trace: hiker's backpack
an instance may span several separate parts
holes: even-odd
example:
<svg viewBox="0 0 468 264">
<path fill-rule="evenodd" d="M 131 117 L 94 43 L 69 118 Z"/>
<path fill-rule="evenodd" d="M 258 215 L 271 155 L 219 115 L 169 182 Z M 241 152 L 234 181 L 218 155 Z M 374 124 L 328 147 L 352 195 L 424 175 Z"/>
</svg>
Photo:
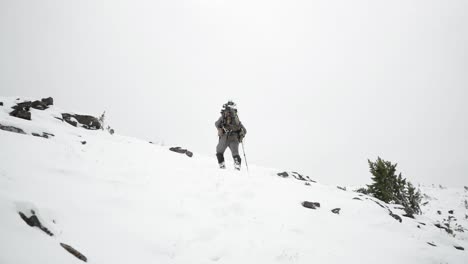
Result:
<svg viewBox="0 0 468 264">
<path fill-rule="evenodd" d="M 233 109 L 228 107 L 225 107 L 221 112 L 223 119 L 222 126 L 226 133 L 227 132 L 237 132 L 241 130 L 242 128 L 241 123 L 238 117 L 237 113 L 237 109 Z"/>
</svg>

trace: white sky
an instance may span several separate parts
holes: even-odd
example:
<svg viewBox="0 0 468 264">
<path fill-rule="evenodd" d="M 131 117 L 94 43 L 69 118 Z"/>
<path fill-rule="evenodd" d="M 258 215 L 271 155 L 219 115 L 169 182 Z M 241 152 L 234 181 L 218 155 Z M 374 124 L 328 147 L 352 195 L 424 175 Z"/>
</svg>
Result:
<svg viewBox="0 0 468 264">
<path fill-rule="evenodd" d="M 0 93 L 5 96 L 54 97 L 57 105 L 63 108 L 96 115 L 106 110 L 110 124 L 120 133 L 149 140 L 162 139 L 168 144 L 180 145 L 200 153 L 214 156 L 217 139 L 214 124 L 222 104 L 231 98 L 237 102 L 241 119 L 249 131 L 245 141 L 248 163 L 300 171 L 324 183 L 343 184 L 362 184 L 371 182 L 366 159 L 382 158 L 398 163 L 403 175 L 416 183 L 440 183 L 453 186 L 468 185 L 468 52 L 468 1 L 355 0 L 351 1 L 310 0 L 162 1 L 73 1 L 69 0 L 43 1 L 0 0 Z"/>
</svg>

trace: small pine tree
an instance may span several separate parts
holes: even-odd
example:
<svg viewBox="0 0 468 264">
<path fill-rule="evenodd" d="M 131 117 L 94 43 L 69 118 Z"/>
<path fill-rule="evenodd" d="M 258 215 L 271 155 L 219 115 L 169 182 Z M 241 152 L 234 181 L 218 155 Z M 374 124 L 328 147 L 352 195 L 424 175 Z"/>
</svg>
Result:
<svg viewBox="0 0 468 264">
<path fill-rule="evenodd" d="M 377 198 L 387 203 L 391 202 L 394 198 L 393 190 L 395 183 L 395 176 L 396 168 L 397 164 L 391 164 L 391 162 L 385 161 L 378 157 L 377 162 L 372 162 L 368 160 L 370 171 L 373 175 L 372 179 L 374 183 L 368 186 L 368 192 Z"/>
<path fill-rule="evenodd" d="M 411 215 L 416 214 L 420 214 L 421 212 L 420 205 L 422 198 L 420 191 L 415 188 L 410 182 L 408 182 L 407 187 L 407 199 L 408 203 L 406 207 L 405 205 L 405 210 L 407 214 Z"/>
<path fill-rule="evenodd" d="M 376 198 L 388 203 L 392 203 L 399 204 L 403 206 L 407 216 L 412 216 L 421 212 L 420 208 L 420 204 L 422 197 L 420 192 L 408 181 L 400 173 L 396 176 L 396 170 L 397 164 L 393 164 L 378 157 L 377 161 L 373 162 L 368 160 L 370 171 L 373 175 L 372 180 L 375 182 L 370 185 L 367 185 L 368 187 L 366 192 Z M 362 189 L 361 193 L 365 193 Z"/>
</svg>

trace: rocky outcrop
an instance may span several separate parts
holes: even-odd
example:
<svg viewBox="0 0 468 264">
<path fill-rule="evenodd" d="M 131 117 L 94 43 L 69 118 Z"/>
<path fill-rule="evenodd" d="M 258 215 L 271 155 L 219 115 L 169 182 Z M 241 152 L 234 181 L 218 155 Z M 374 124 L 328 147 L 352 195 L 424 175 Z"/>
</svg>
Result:
<svg viewBox="0 0 468 264">
<path fill-rule="evenodd" d="M 53 237 L 53 233 L 50 231 L 44 226 L 41 223 L 33 210 L 31 210 L 31 214 L 33 214 L 29 217 L 27 217 L 24 213 L 20 212 L 19 213 L 20 216 L 29 226 L 33 227 L 37 227 L 48 235 Z"/>
<path fill-rule="evenodd" d="M 194 154 L 190 151 L 186 149 L 184 149 L 180 147 L 173 147 L 169 148 L 169 150 L 174 152 L 182 154 L 186 154 L 188 157 L 192 157 L 193 155 Z"/>
<path fill-rule="evenodd" d="M 79 123 L 82 127 L 90 130 L 94 130 L 101 129 L 101 124 L 97 118 L 92 116 L 86 115 L 71 114 L 67 113 L 62 113 L 62 120 L 76 127 L 77 127 Z"/>
<path fill-rule="evenodd" d="M 16 133 L 23 134 L 27 134 L 21 129 L 16 127 L 10 126 L 4 126 L 0 124 L 0 129 L 3 130 Z"/>
<path fill-rule="evenodd" d="M 42 98 L 41 100 L 46 106 L 50 106 L 53 105 L 53 98 L 51 97 L 47 97 L 49 98 Z"/>
<path fill-rule="evenodd" d="M 18 103 L 14 106 L 12 107 L 14 110 L 8 114 L 11 116 L 27 120 L 31 120 L 31 114 L 29 111 L 32 103 L 29 101 L 25 101 L 27 102 Z"/>
<path fill-rule="evenodd" d="M 85 262 L 87 262 L 87 258 L 81 253 L 77 250 L 75 249 L 71 246 L 64 243 L 60 243 L 60 244 L 64 249 L 77 258 Z"/>
<path fill-rule="evenodd" d="M 30 108 L 33 108 L 39 110 L 44 110 L 48 108 L 48 106 L 52 105 L 53 103 L 53 99 L 54 98 L 50 97 L 49 98 L 45 98 L 31 102 L 32 101 L 27 101 L 19 103 L 12 107 L 14 109 L 11 113 L 10 111 L 10 116 L 12 116 L 20 118 L 27 120 L 31 120 L 31 115 Z"/>
</svg>

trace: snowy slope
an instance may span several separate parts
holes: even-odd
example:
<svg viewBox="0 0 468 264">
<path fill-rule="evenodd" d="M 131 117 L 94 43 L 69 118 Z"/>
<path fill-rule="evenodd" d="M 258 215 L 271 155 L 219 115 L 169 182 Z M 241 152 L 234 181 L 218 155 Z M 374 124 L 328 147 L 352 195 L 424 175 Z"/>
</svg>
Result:
<svg viewBox="0 0 468 264">
<path fill-rule="evenodd" d="M 458 189 L 423 188 L 428 204 L 423 207 L 424 214 L 412 219 L 403 217 L 397 206 L 385 204 L 367 196 L 325 185 L 276 176 L 281 170 L 262 168 L 251 165 L 249 174 L 245 171 L 219 170 L 214 158 L 195 153 L 192 158 L 171 151 L 167 148 L 136 139 L 72 126 L 57 119 L 64 111 L 54 106 L 45 110 L 31 109 L 32 121 L 9 116 L 16 99 L 0 97 L 0 125 L 22 128 L 26 135 L 0 130 L 0 264 L 61 263 L 84 263 L 60 247 L 60 243 L 68 244 L 86 256 L 89 263 L 315 263 L 424 263 L 468 263 L 468 229 L 463 228 L 451 235 L 434 225 L 450 217 L 449 210 L 453 210 L 457 225 L 468 227 L 468 211 L 464 203 L 468 196 L 463 187 Z M 29 218 L 32 209 L 42 224 L 55 235 L 50 236 L 36 227 L 29 227 L 17 213 L 22 212 Z M 320 207 L 314 210 L 301 206 L 302 201 L 320 202 Z M 47 139 L 29 135 L 34 132 L 55 134 Z M 401 223 L 389 215 L 389 210 L 403 219 Z M 332 213 L 333 208 L 341 208 L 339 215 Z M 458 250 L 453 246 L 461 246 L 466 250 Z"/>
</svg>

